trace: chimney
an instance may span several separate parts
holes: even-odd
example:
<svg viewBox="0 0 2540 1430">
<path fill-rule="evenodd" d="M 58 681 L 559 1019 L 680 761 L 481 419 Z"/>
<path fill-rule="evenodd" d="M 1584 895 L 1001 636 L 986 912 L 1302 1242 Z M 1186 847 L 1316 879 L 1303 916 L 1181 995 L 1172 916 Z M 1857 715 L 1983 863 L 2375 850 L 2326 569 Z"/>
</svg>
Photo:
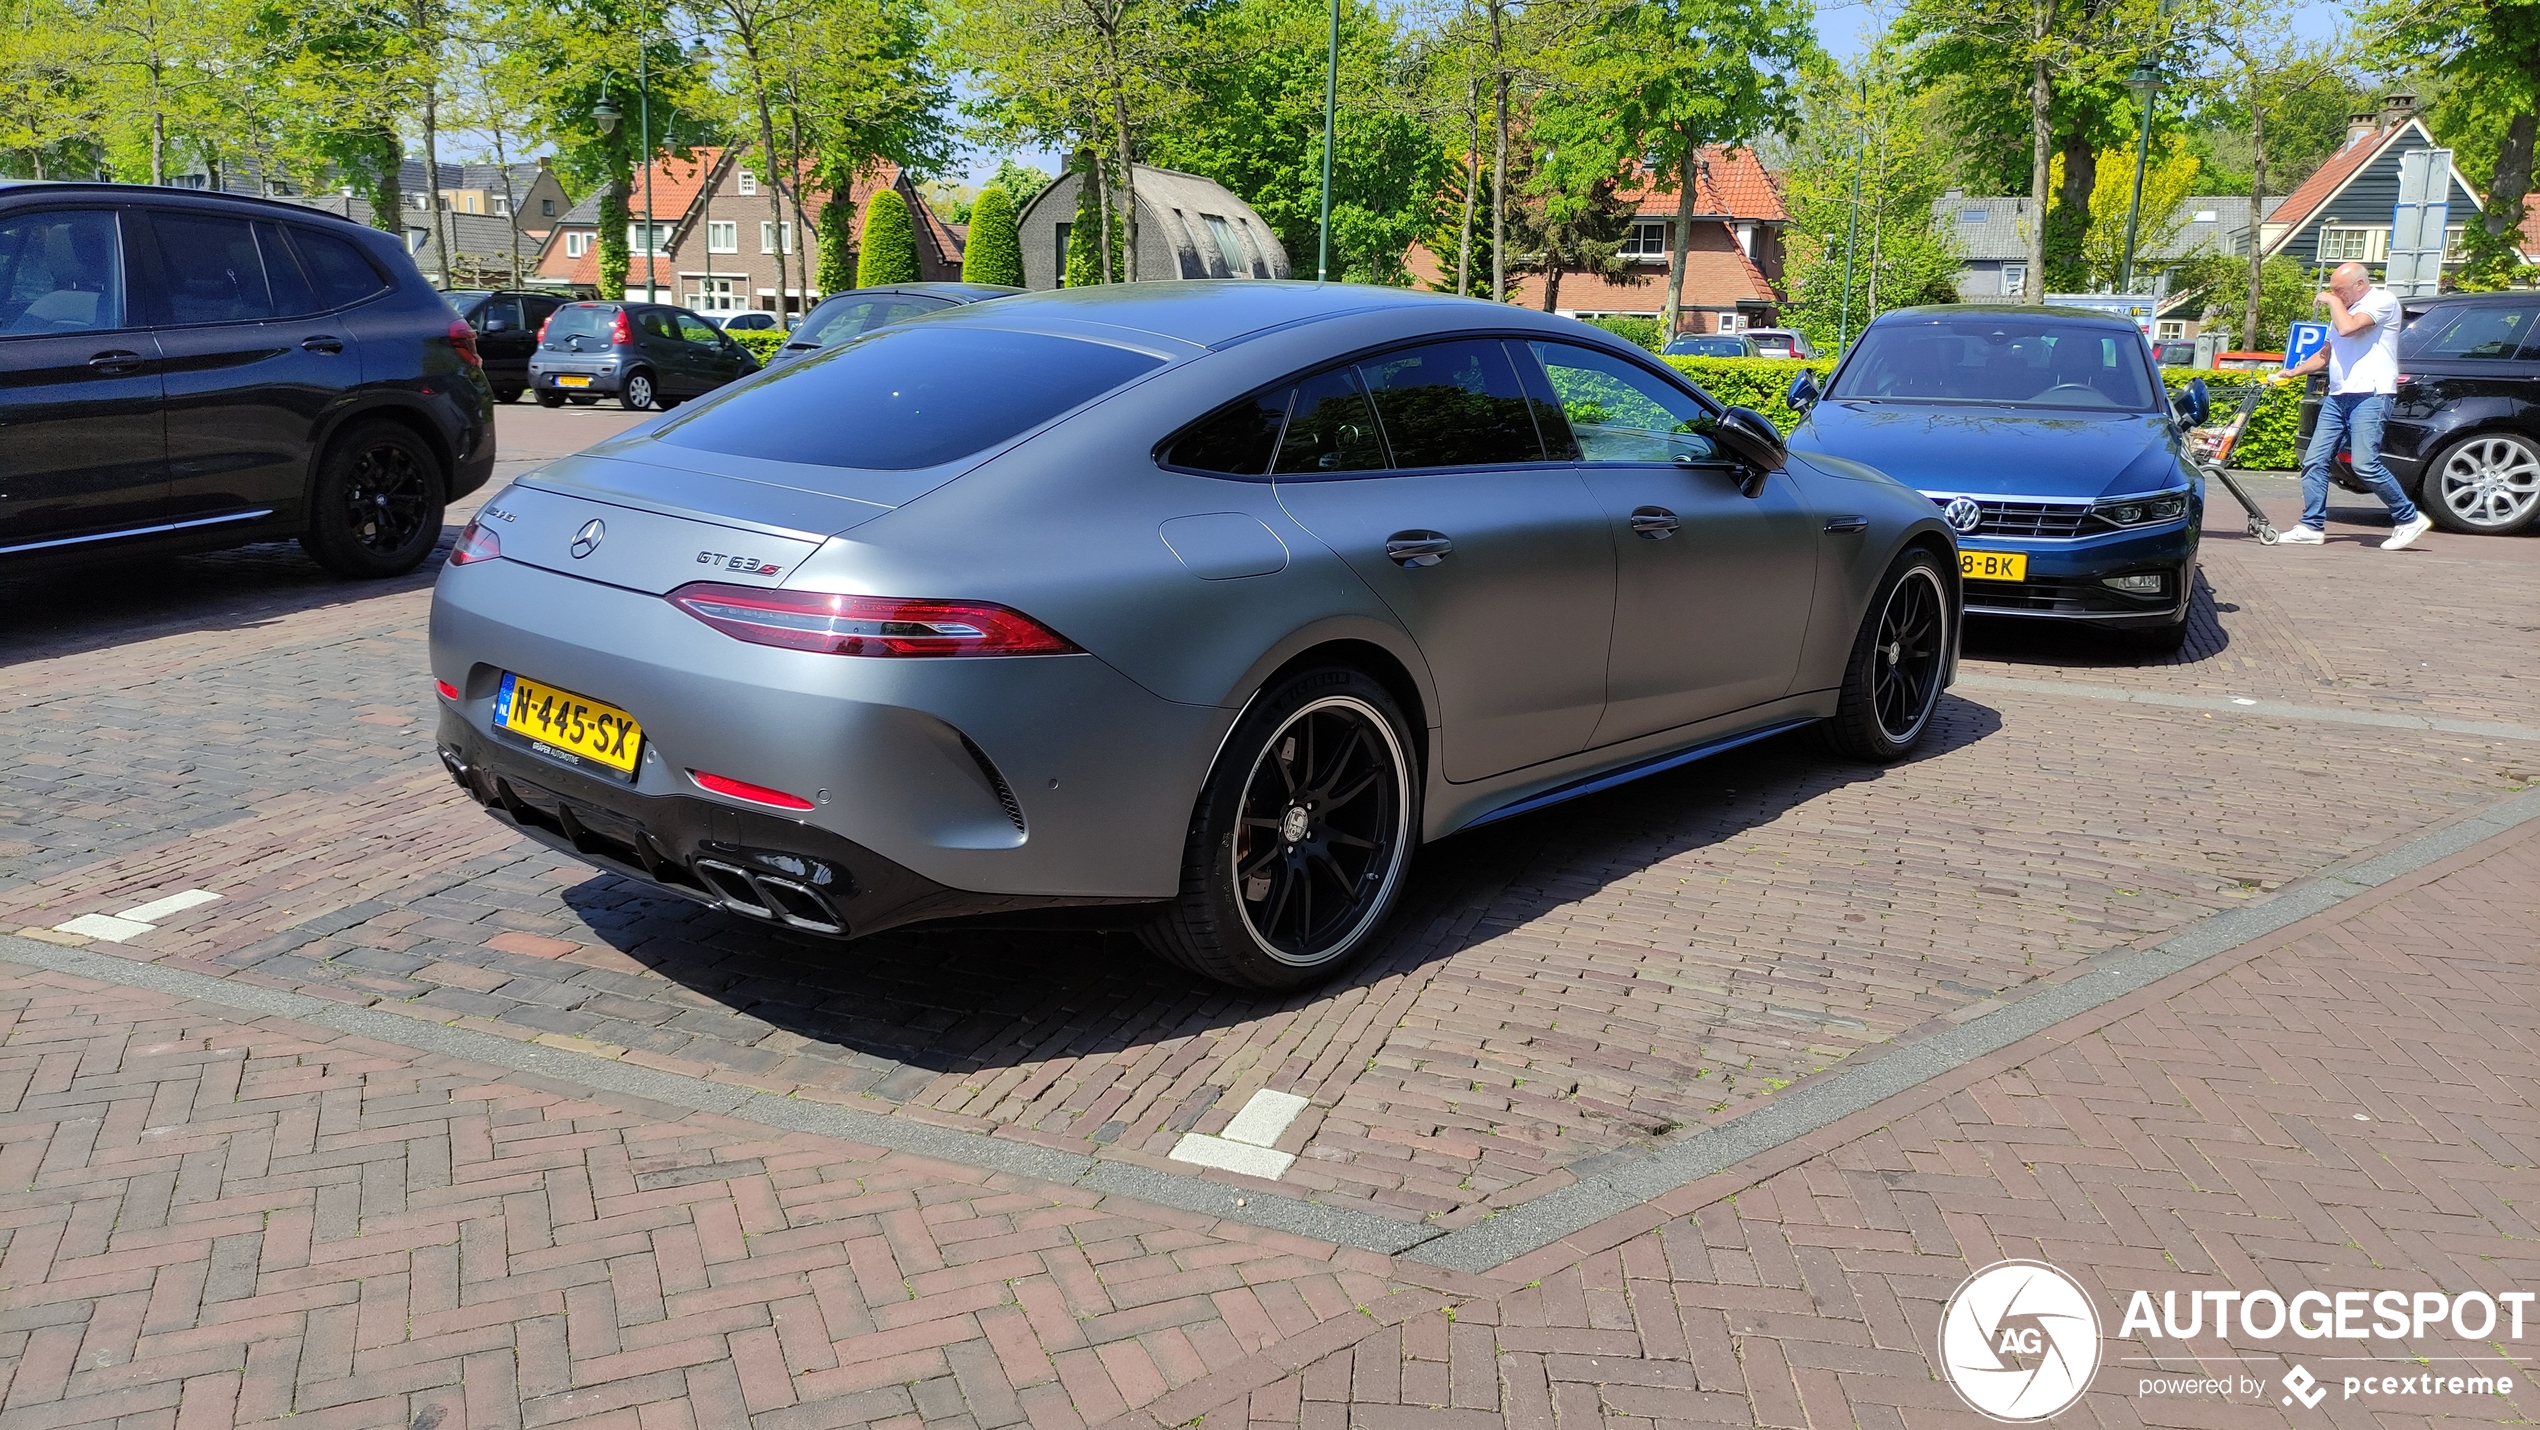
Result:
<svg viewBox="0 0 2540 1430">
<path fill-rule="evenodd" d="M 2350 115 L 2345 148 L 2350 148 L 2368 138 L 2378 130 L 2378 115 L 2371 111 L 2359 111 Z"/>
<path fill-rule="evenodd" d="M 2404 122 L 2413 116 L 2418 96 L 2405 92 L 2394 92 L 2384 97 L 2380 118 L 2381 127 L 2388 128 Z"/>
</svg>

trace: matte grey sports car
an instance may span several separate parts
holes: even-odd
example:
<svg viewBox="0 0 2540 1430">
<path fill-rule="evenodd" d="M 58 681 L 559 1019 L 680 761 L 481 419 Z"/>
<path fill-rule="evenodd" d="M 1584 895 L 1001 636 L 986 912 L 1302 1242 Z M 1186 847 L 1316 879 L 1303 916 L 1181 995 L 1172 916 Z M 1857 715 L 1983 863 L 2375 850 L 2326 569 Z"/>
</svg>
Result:
<svg viewBox="0 0 2540 1430">
<path fill-rule="evenodd" d="M 1927 498 L 1842 458 L 1790 456 L 1762 417 L 1716 403 L 1638 349 L 1572 321 L 1469 300 L 1363 287 L 1223 281 L 1132 285 L 1019 296 L 895 324 L 728 388 L 677 415 L 531 473 L 485 504 L 441 574 L 430 621 L 442 760 L 496 816 L 593 864 L 772 924 L 838 937 L 953 916 L 1072 905 L 1139 904 L 1157 950 L 1227 984 L 1281 990 L 1325 978 L 1371 944 L 1418 844 L 1817 721 L 1847 756 L 1893 760 L 1919 741 L 1953 668 L 1960 601 L 1954 540 Z"/>
</svg>

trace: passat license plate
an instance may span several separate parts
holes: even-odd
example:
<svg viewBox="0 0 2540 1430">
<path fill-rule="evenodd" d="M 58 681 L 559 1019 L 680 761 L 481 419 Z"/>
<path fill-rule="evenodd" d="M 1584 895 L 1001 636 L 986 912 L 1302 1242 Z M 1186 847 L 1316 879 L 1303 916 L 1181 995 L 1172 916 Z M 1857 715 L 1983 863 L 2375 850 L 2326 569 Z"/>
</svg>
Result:
<svg viewBox="0 0 2540 1430">
<path fill-rule="evenodd" d="M 1961 551 L 1962 577 L 1969 580 L 2024 581 L 2026 572 L 2026 553 L 2018 553 Z"/>
<path fill-rule="evenodd" d="M 556 385 L 562 387 L 585 388 L 590 387 L 592 380 L 590 376 L 582 374 L 560 374 L 555 377 Z"/>
<path fill-rule="evenodd" d="M 597 765 L 623 776 L 632 776 L 641 752 L 642 732 L 636 721 L 621 709 L 506 672 L 502 679 L 494 710 L 495 726 L 524 740 L 536 751 L 578 766 Z"/>
</svg>

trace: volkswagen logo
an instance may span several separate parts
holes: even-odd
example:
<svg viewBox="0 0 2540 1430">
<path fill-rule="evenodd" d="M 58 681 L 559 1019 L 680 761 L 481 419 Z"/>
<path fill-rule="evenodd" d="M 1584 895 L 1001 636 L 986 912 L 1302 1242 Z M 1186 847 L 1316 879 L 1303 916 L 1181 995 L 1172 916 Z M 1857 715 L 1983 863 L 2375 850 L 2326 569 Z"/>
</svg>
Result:
<svg viewBox="0 0 2540 1430">
<path fill-rule="evenodd" d="M 1974 532 L 1981 523 L 1983 515 L 1981 506 L 1974 500 L 1964 497 L 1951 499 L 1945 506 L 1942 515 L 1947 524 L 1956 531 L 1963 534 Z"/>
<path fill-rule="evenodd" d="M 585 558 L 598 548 L 605 536 L 605 527 L 602 521 L 595 518 L 585 523 L 577 532 L 570 546 L 570 555 L 576 559 Z"/>
</svg>

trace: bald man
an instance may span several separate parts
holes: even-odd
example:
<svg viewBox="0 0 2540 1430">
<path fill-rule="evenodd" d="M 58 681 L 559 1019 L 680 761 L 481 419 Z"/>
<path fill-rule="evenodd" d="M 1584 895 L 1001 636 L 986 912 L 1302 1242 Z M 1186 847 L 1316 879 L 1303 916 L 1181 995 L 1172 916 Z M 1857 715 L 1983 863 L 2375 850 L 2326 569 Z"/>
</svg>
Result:
<svg viewBox="0 0 2540 1430">
<path fill-rule="evenodd" d="M 2381 548 L 2395 551 L 2409 546 L 2431 526 L 2380 460 L 2382 436 L 2397 385 L 2399 338 L 2403 322 L 2401 306 L 2393 294 L 2372 284 L 2368 270 L 2357 262 L 2338 265 L 2318 301 L 2327 309 L 2331 334 L 2326 348 L 2269 380 L 2286 381 L 2326 368 L 2331 380 L 2302 469 L 2304 508 L 2299 524 L 2279 537 L 2279 545 L 2318 545 L 2324 542 L 2329 463 L 2342 445 L 2350 450 L 2355 474 L 2390 509 L 2394 529 Z"/>
</svg>

